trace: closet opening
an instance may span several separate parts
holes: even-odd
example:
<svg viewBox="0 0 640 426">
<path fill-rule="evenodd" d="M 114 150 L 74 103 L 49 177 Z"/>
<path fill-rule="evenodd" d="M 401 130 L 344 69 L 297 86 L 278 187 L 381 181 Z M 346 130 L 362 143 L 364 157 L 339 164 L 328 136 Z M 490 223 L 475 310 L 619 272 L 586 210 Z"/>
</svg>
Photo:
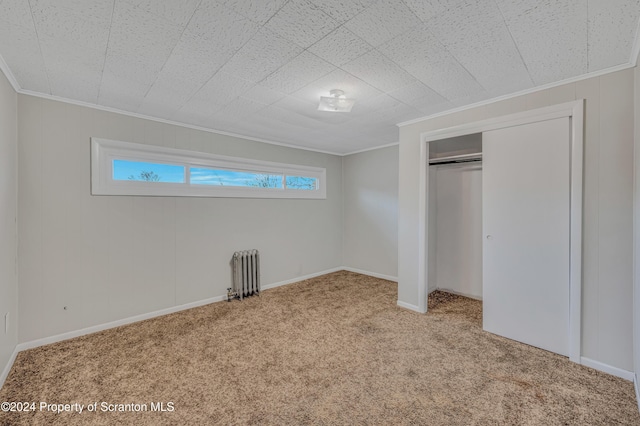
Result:
<svg viewBox="0 0 640 426">
<path fill-rule="evenodd" d="M 429 310 L 427 293 L 438 288 L 481 298 L 482 330 L 565 356 L 576 362 L 581 362 L 582 185 L 584 100 L 566 103 L 421 133 L 418 205 L 418 299 L 414 309 L 423 313 Z M 482 162 L 469 162 L 482 157 Z"/>
<path fill-rule="evenodd" d="M 466 135 L 429 142 L 429 207 L 428 276 L 430 304 L 436 306 L 443 300 L 448 300 L 447 294 L 452 294 L 482 301 L 482 281 L 483 277 L 482 264 L 483 237 L 482 220 L 482 133 Z"/>
</svg>

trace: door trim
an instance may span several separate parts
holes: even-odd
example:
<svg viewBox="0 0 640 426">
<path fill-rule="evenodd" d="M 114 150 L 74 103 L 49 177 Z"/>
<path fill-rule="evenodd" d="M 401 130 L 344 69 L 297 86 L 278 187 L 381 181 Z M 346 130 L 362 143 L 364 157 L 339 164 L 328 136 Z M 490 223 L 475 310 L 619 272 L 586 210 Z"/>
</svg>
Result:
<svg viewBox="0 0 640 426">
<path fill-rule="evenodd" d="M 582 213 L 583 183 L 584 109 L 584 98 L 575 101 L 504 116 L 423 133 L 420 136 L 419 205 L 419 239 L 418 250 L 419 260 L 418 269 L 419 312 L 427 312 L 428 277 L 428 191 L 429 185 L 428 162 L 428 144 L 433 141 L 482 132 L 565 117 L 570 117 L 571 152 L 570 215 L 570 286 L 569 319 L 569 360 L 581 364 L 581 301 L 582 279 Z"/>
</svg>

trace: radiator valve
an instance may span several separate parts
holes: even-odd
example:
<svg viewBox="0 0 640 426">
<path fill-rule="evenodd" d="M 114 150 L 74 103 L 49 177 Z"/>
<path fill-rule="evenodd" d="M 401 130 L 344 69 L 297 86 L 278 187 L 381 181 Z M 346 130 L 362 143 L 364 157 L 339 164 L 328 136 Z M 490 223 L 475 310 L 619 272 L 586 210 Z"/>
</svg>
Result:
<svg viewBox="0 0 640 426">
<path fill-rule="evenodd" d="M 227 298 L 228 302 L 229 302 L 237 297 L 237 292 L 232 291 L 232 288 L 227 288 Z"/>
</svg>

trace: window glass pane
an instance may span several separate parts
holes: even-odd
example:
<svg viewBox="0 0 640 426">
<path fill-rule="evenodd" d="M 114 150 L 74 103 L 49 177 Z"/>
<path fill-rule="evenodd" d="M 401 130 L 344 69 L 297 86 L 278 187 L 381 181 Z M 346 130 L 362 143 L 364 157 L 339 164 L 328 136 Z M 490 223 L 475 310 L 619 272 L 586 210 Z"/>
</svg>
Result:
<svg viewBox="0 0 640 426">
<path fill-rule="evenodd" d="M 201 168 L 191 167 L 190 170 L 192 184 L 221 186 L 242 187 L 273 188 L 283 188 L 282 179 L 282 175 L 265 173 L 251 172 L 245 172 L 220 169 Z"/>
<path fill-rule="evenodd" d="M 317 178 L 308 177 L 300 176 L 286 176 L 286 185 L 287 189 L 313 190 L 317 190 Z"/>
<path fill-rule="evenodd" d="M 141 181 L 156 182 L 181 183 L 185 183 L 185 168 L 184 166 L 125 160 L 113 160 L 113 180 L 122 180 Z"/>
</svg>

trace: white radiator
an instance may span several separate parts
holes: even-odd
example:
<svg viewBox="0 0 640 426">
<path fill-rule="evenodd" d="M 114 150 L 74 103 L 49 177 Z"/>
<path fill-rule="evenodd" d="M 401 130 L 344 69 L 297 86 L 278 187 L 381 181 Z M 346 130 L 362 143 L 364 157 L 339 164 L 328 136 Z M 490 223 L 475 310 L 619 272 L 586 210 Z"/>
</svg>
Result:
<svg viewBox="0 0 640 426">
<path fill-rule="evenodd" d="M 232 261 L 233 271 L 233 291 L 237 297 L 241 300 L 245 297 L 260 293 L 260 263 L 258 250 L 254 250 L 239 251 L 234 253 Z"/>
</svg>

